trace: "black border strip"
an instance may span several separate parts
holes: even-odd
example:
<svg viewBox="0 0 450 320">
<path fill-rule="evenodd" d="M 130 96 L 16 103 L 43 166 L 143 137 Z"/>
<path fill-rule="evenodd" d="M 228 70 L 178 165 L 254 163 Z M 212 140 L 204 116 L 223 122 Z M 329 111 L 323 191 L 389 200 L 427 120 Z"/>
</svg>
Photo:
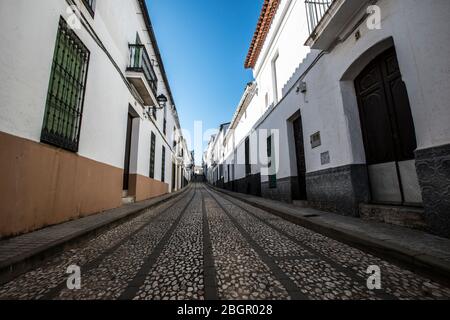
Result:
<svg viewBox="0 0 450 320">
<path fill-rule="evenodd" d="M 212 198 L 225 213 L 234 225 L 242 235 L 245 239 L 251 246 L 261 259 L 269 268 L 277 280 L 281 283 L 288 293 L 292 300 L 310 300 L 306 295 L 302 293 L 298 287 L 292 279 L 282 271 L 282 270 L 276 263 L 276 259 L 268 255 L 264 250 L 251 236 L 238 222 L 220 202 L 216 198 L 207 188 L 206 190 Z"/>
</svg>

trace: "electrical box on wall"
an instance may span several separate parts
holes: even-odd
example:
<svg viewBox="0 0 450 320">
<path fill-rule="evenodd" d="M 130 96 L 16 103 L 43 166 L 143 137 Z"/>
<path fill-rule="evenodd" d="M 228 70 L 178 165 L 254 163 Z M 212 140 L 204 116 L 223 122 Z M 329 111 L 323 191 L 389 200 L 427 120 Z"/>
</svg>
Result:
<svg viewBox="0 0 450 320">
<path fill-rule="evenodd" d="M 307 86 L 306 82 L 302 81 L 301 81 L 299 85 L 299 91 L 302 93 L 306 93 L 307 91 Z"/>
</svg>

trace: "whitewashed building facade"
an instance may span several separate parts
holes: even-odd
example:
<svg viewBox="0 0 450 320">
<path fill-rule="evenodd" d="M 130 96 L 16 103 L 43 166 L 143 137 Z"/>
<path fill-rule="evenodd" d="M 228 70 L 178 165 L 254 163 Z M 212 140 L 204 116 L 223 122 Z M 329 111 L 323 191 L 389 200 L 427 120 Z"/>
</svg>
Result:
<svg viewBox="0 0 450 320">
<path fill-rule="evenodd" d="M 443 0 L 418 1 L 414 0 L 386 0 L 372 1 L 350 0 L 319 1 L 297 0 L 266 0 L 245 66 L 253 70 L 255 81 L 246 91 L 231 124 L 226 143 L 223 150 L 233 149 L 222 162 L 236 165 L 226 188 L 290 202 L 294 200 L 306 200 L 309 204 L 324 210 L 427 230 L 439 235 L 450 237 L 450 113 L 450 43 L 449 24 L 450 2 Z M 261 171 L 270 162 L 278 168 L 261 175 Z M 260 156 L 266 147 L 269 159 Z M 262 129 L 268 129 L 267 133 L 257 134 Z"/>
<path fill-rule="evenodd" d="M 149 16 L 144 0 L 110 0 L 106 1 L 84 0 L 9 1 L 1 0 L 0 5 L 0 33 L 2 44 L 0 51 L 0 106 L 0 187 L 2 194 L 0 205 L 0 237 L 15 235 L 120 206 L 125 201 L 140 201 L 180 189 L 190 177 L 190 170 L 193 160 L 181 132 L 177 112 Z"/>
</svg>

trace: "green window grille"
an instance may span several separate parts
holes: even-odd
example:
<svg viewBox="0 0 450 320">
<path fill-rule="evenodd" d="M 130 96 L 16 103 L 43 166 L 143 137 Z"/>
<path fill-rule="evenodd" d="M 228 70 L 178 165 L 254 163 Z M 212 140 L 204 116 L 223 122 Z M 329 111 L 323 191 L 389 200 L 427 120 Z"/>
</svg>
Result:
<svg viewBox="0 0 450 320">
<path fill-rule="evenodd" d="M 149 173 L 150 178 L 154 179 L 155 173 L 155 153 L 156 141 L 156 137 L 154 133 L 152 131 L 151 135 L 151 139 L 150 158 L 150 175 Z"/>
<path fill-rule="evenodd" d="M 41 136 L 41 141 L 74 152 L 78 151 L 80 131 L 82 116 L 86 81 L 90 54 L 88 50 L 74 32 L 70 29 L 62 17 L 60 20 L 56 43 L 47 98 L 45 114 Z"/>
<path fill-rule="evenodd" d="M 273 172 L 274 170 L 274 160 L 272 156 L 273 154 L 272 149 L 272 145 L 273 135 L 272 135 L 267 138 L 267 157 L 269 162 L 268 165 L 269 173 Z M 269 174 L 269 188 L 273 189 L 277 188 L 277 178 L 276 174 Z"/>
<path fill-rule="evenodd" d="M 162 160 L 161 177 L 161 181 L 164 182 L 165 182 L 165 170 L 166 154 L 166 150 L 164 146 L 162 148 Z"/>
</svg>

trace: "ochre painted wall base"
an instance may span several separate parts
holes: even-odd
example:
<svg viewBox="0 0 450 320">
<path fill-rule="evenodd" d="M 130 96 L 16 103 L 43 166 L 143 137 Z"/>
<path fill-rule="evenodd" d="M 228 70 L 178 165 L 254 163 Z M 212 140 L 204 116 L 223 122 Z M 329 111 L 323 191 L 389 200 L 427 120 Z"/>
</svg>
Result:
<svg viewBox="0 0 450 320">
<path fill-rule="evenodd" d="M 45 227 L 121 206 L 123 170 L 115 167 L 94 161 L 70 152 L 1 132 L 0 134 L 0 238 L 12 236 L 36 230 Z"/>
<path fill-rule="evenodd" d="M 140 175 L 135 174 L 131 174 L 129 178 L 129 196 L 135 196 L 137 202 L 145 200 L 166 194 L 169 190 L 169 185 L 165 183 L 156 180 Z"/>
</svg>

